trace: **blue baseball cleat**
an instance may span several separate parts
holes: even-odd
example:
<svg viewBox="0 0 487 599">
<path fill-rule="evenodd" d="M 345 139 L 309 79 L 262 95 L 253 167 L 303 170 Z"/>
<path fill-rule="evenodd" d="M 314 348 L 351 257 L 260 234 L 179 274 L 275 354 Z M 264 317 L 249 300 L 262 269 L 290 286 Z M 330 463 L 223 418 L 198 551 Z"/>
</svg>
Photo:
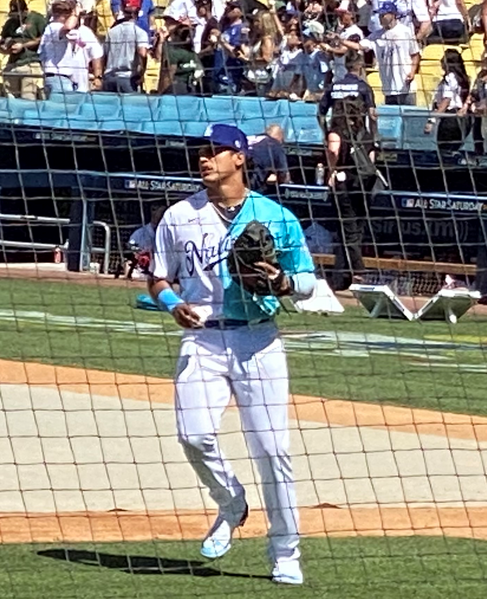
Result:
<svg viewBox="0 0 487 599">
<path fill-rule="evenodd" d="M 233 531 L 238 527 L 243 526 L 248 516 L 248 505 L 245 503 L 245 509 L 239 522 L 236 526 L 232 526 L 220 513 L 202 544 L 201 551 L 201 555 L 208 559 L 216 559 L 221 557 L 227 553 L 231 548 Z"/>
</svg>

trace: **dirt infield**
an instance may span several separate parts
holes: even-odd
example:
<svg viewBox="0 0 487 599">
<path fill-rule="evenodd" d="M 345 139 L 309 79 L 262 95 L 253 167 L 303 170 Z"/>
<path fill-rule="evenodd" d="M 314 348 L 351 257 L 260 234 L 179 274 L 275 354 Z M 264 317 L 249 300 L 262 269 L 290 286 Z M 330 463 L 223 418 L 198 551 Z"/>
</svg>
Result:
<svg viewBox="0 0 487 599">
<path fill-rule="evenodd" d="M 4 543 L 24 542 L 101 541 L 202 538 L 215 515 L 214 505 L 197 483 L 175 439 L 172 381 L 166 379 L 2 360 L 0 368 L 0 478 L 0 541 Z M 302 534 L 311 536 L 404 535 L 443 535 L 487 539 L 487 477 L 484 463 L 487 456 L 487 418 L 293 395 L 290 399 L 290 428 Z M 221 432 L 222 445 L 247 490 L 252 516 L 241 533 L 243 537 L 266 535 L 266 526 L 259 490 L 241 432 L 237 410 L 232 406 L 225 416 Z"/>
</svg>

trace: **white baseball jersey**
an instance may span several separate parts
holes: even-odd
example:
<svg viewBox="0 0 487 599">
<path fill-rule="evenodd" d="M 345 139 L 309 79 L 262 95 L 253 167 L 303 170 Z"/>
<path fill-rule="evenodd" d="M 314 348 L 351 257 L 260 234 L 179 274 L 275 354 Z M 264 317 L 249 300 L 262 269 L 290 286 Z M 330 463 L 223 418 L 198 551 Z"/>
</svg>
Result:
<svg viewBox="0 0 487 599">
<path fill-rule="evenodd" d="M 212 319 L 219 318 L 258 321 L 274 315 L 280 307 L 278 299 L 273 296 L 262 297 L 252 296 L 233 280 L 228 271 L 226 258 L 233 242 L 251 221 L 257 220 L 268 227 L 274 239 L 279 262 L 285 274 L 290 276 L 314 272 L 314 265 L 306 244 L 302 228 L 294 215 L 279 204 L 255 192 L 250 192 L 238 214 L 227 228 L 213 206 L 205 190 L 179 202 L 167 210 L 157 229 L 154 271 L 155 277 L 164 279 L 171 283 L 178 279 L 182 299 L 188 304 L 204 306 Z"/>
</svg>

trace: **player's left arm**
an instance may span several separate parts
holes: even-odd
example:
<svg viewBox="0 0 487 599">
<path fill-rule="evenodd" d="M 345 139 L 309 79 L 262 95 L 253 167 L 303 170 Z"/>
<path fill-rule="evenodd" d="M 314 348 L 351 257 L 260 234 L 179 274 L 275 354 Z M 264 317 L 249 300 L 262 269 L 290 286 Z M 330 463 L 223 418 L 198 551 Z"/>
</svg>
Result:
<svg viewBox="0 0 487 599">
<path fill-rule="evenodd" d="M 284 273 L 291 283 L 292 290 L 291 294 L 294 300 L 302 300 L 310 298 L 314 291 L 316 284 L 316 277 L 314 273 L 315 269 L 313 260 L 309 251 L 301 225 L 295 216 L 289 212 L 283 215 L 283 224 L 282 222 L 283 234 L 282 245 L 279 249 L 279 263 Z"/>
</svg>

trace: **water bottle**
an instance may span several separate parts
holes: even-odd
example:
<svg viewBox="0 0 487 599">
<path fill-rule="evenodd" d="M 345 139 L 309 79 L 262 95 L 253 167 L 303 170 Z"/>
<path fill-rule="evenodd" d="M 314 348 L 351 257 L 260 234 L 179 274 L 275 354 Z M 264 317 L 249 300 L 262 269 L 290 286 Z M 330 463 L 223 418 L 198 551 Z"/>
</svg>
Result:
<svg viewBox="0 0 487 599">
<path fill-rule="evenodd" d="M 315 170 L 315 184 L 319 186 L 323 186 L 325 182 L 325 168 L 323 163 L 318 163 Z"/>
</svg>

